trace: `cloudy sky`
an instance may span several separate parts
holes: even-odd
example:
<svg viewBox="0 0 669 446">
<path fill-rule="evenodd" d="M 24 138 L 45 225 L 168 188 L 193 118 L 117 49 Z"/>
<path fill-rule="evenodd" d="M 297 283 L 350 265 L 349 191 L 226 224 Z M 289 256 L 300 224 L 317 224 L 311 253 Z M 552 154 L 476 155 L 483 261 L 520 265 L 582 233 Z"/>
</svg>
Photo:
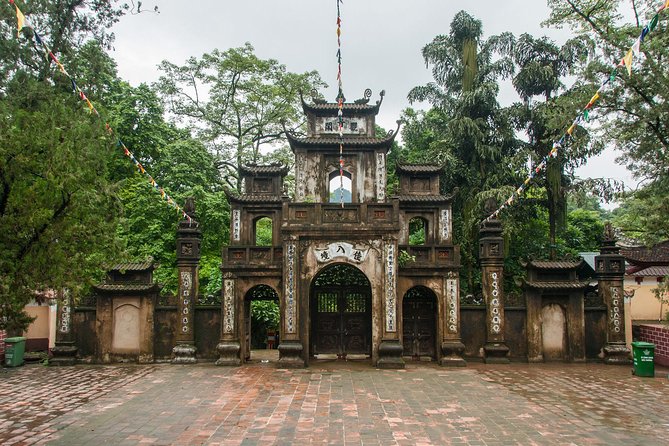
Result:
<svg viewBox="0 0 669 446">
<path fill-rule="evenodd" d="M 120 75 L 133 84 L 155 82 L 159 75 L 156 66 L 164 59 L 181 65 L 188 57 L 199 56 L 216 48 L 223 50 L 250 42 L 259 57 L 276 59 L 293 72 L 317 70 L 330 87 L 323 93 L 329 101 L 336 97 L 336 0 L 330 0 L 192 0 L 188 2 L 173 0 L 144 0 L 141 8 L 149 10 L 158 5 L 160 14 L 149 12 L 124 17 L 115 28 L 116 40 L 113 55 L 117 61 Z M 403 109 L 410 106 L 406 96 L 411 88 L 429 82 L 432 76 L 421 58 L 421 49 L 437 35 L 448 33 L 451 20 L 462 8 L 482 21 L 486 36 L 508 31 L 518 35 L 525 32 L 538 36 L 546 35 L 561 43 L 569 37 L 568 31 L 540 27 L 549 12 L 545 0 L 489 0 L 467 1 L 437 0 L 344 0 L 342 11 L 342 74 L 344 91 L 349 101 L 362 97 L 365 88 L 372 88 L 374 101 L 382 89 L 387 92 L 377 122 L 387 129 L 393 128 Z M 579 175 L 597 177 L 614 175 L 633 184 L 625 168 L 614 163 L 615 153 L 590 159 L 586 167 L 579 170 Z M 500 101 L 504 106 L 518 99 L 514 90 L 507 84 L 500 94 Z"/>
</svg>

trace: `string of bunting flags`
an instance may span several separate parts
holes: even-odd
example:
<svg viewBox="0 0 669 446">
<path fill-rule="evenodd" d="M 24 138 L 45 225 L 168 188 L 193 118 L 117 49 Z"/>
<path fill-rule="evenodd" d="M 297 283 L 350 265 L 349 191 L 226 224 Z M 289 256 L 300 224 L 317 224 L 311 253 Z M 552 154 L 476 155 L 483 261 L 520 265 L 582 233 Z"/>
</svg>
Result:
<svg viewBox="0 0 669 446">
<path fill-rule="evenodd" d="M 344 164 L 343 151 L 343 106 L 344 98 L 342 85 L 342 68 L 341 45 L 341 17 L 340 4 L 343 3 L 342 0 L 336 0 L 337 4 L 337 40 L 338 48 L 337 52 L 338 70 L 337 74 L 338 88 L 338 93 L 337 97 L 338 105 L 338 120 L 339 142 L 339 162 L 340 184 L 340 201 L 341 207 L 344 207 L 344 203 L 343 168 Z"/>
<path fill-rule="evenodd" d="M 659 14 L 664 10 L 669 8 L 669 0 L 663 0 L 663 4 L 657 11 L 648 23 L 642 29 L 638 37 L 625 55 L 615 66 L 580 113 L 573 121 L 566 131 L 558 141 L 554 143 L 551 150 L 548 155 L 544 157 L 538 165 L 530 170 L 529 174 L 525 180 L 501 206 L 481 222 L 485 223 L 497 217 L 501 211 L 512 204 L 523 192 L 527 187 L 532 179 L 538 175 L 547 165 L 548 161 L 551 157 L 557 157 L 558 151 L 572 136 L 575 129 L 581 122 L 589 120 L 590 111 L 594 105 L 600 98 L 603 91 L 608 84 L 615 81 L 619 69 L 625 67 L 629 76 L 632 76 L 632 66 L 634 62 L 634 58 L 640 54 L 641 45 L 649 34 L 656 28 L 659 20 Z"/>
<path fill-rule="evenodd" d="M 91 113 L 95 115 L 103 121 L 108 134 L 113 135 L 114 131 L 107 121 L 104 120 L 94 105 L 89 99 L 84 92 L 76 83 L 74 77 L 69 74 L 65 67 L 51 50 L 47 44 L 13 0 L 8 0 L 10 4 L 14 6 L 16 10 L 17 24 L 17 37 L 20 37 L 20 33 L 23 28 L 28 28 L 32 29 L 36 44 L 44 49 L 47 59 L 53 62 L 62 74 L 68 78 L 71 83 L 73 93 L 85 103 Z M 120 137 L 117 137 L 117 146 L 123 150 L 124 155 L 128 157 L 133 162 L 140 173 L 146 176 L 151 186 L 159 192 L 161 197 L 167 204 L 171 206 L 185 219 L 191 224 L 194 221 L 185 211 L 156 181 L 146 170 L 122 141 Z"/>
</svg>

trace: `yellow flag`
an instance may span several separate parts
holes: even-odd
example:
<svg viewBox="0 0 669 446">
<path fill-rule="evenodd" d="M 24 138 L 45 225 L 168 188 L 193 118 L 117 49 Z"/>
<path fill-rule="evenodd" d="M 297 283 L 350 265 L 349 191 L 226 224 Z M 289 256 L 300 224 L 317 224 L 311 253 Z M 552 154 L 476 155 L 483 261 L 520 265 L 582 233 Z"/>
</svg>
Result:
<svg viewBox="0 0 669 446">
<path fill-rule="evenodd" d="M 15 4 L 16 9 L 17 21 L 17 29 L 18 27 L 17 33 L 17 37 L 20 37 L 20 32 L 23 28 L 25 25 L 25 17 L 24 15 L 16 5 Z"/>
<path fill-rule="evenodd" d="M 574 130 L 575 130 L 576 125 L 575 123 L 571 125 L 567 131 L 567 134 L 571 136 Z M 557 152 L 557 148 L 556 150 L 555 146 L 551 152 L 552 154 L 554 150 L 556 152 Z"/>
<path fill-rule="evenodd" d="M 665 10 L 667 8 L 669 8 L 669 0 L 667 0 L 664 6 Z"/>
<path fill-rule="evenodd" d="M 591 99 L 589 103 L 589 105 L 594 104 L 600 97 L 600 96 L 598 91 Z"/>
<path fill-rule="evenodd" d="M 629 50 L 629 51 L 623 59 L 623 61 L 627 68 L 628 74 L 630 77 L 632 73 L 632 66 L 634 53 L 632 49 Z"/>
</svg>

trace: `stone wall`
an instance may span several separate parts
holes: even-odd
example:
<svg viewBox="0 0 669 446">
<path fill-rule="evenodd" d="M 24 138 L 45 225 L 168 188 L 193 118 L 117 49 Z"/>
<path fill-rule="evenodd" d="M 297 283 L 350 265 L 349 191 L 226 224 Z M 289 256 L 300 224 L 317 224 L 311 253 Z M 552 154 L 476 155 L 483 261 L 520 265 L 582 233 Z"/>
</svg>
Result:
<svg viewBox="0 0 669 446">
<path fill-rule="evenodd" d="M 584 312 L 585 326 L 585 349 L 586 359 L 594 359 L 599 358 L 602 352 L 602 348 L 607 342 L 606 336 L 607 322 L 606 318 L 607 312 L 606 308 L 585 308 Z"/>
<path fill-rule="evenodd" d="M 669 366 L 669 326 L 662 324 L 643 324 L 635 327 L 635 340 L 653 343 L 655 346 L 654 355 L 655 353 L 655 363 L 665 366 Z"/>
<path fill-rule="evenodd" d="M 6 331 L 4 330 L 0 330 L 0 359 L 4 364 L 5 354 L 5 347 Z"/>
<path fill-rule="evenodd" d="M 96 311 L 95 307 L 76 307 L 74 311 L 73 324 L 73 329 L 75 345 L 78 347 L 78 355 L 83 358 L 95 358 L 97 354 L 97 349 L 98 341 L 96 333 Z"/>
<path fill-rule="evenodd" d="M 218 359 L 216 347 L 220 339 L 220 318 L 221 308 L 219 304 L 210 306 L 195 306 L 195 345 L 197 349 L 197 359 L 206 361 Z M 176 342 L 177 312 L 177 306 L 159 306 L 155 308 L 154 319 L 154 356 L 157 361 L 166 361 L 172 358 L 172 349 Z"/>
</svg>

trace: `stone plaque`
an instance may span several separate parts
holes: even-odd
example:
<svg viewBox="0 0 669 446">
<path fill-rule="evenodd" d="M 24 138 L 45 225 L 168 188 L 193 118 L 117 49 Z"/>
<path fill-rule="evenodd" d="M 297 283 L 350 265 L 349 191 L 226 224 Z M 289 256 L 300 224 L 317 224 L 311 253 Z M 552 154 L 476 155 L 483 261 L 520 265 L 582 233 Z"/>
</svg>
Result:
<svg viewBox="0 0 669 446">
<path fill-rule="evenodd" d="M 112 351 L 119 353 L 138 353 L 140 348 L 140 319 L 139 298 L 122 298 L 118 299 L 114 299 L 113 326 L 112 341 Z"/>
<path fill-rule="evenodd" d="M 353 223 L 358 221 L 358 213 L 357 209 L 336 209 L 323 209 L 323 223 Z"/>
<path fill-rule="evenodd" d="M 315 249 L 314 251 L 317 262 L 322 263 L 329 262 L 336 258 L 345 258 L 355 263 L 362 263 L 366 258 L 368 253 L 368 249 L 357 249 L 352 244 L 344 242 L 330 243 L 325 249 Z"/>
</svg>

